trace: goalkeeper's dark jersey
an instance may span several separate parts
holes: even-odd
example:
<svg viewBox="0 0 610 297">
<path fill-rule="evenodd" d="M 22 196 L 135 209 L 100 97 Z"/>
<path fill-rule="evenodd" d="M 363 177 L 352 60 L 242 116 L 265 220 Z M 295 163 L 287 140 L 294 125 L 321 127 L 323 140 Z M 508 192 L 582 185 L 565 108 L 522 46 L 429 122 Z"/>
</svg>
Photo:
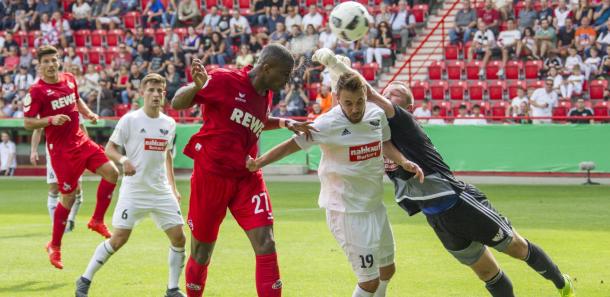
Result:
<svg viewBox="0 0 610 297">
<path fill-rule="evenodd" d="M 423 171 L 426 177 L 432 183 L 426 182 L 422 185 L 410 179 L 415 175 L 406 171 L 400 167 L 389 163 L 386 164 L 386 173 L 394 183 L 396 190 L 396 198 L 400 205 L 412 216 L 416 213 L 430 201 L 440 197 L 439 195 L 422 195 L 417 199 L 407 199 L 401 202 L 400 198 L 405 196 L 406 191 L 412 192 L 417 190 L 421 193 L 441 193 L 445 190 L 453 189 L 457 191 L 464 191 L 468 186 L 455 178 L 450 169 L 434 146 L 431 141 L 413 115 L 400 107 L 394 104 L 395 114 L 393 118 L 388 119 L 392 135 L 392 142 L 405 157 L 419 165 Z M 444 183 L 447 189 L 441 189 Z"/>
</svg>

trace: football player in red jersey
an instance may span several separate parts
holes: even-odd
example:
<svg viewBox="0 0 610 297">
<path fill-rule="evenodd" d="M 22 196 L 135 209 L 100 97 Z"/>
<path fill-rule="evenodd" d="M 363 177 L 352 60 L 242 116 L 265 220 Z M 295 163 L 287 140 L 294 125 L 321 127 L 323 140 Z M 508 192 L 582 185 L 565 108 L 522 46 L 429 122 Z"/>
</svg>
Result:
<svg viewBox="0 0 610 297">
<path fill-rule="evenodd" d="M 47 245 L 47 250 L 51 264 L 57 268 L 62 269 L 60 246 L 69 212 L 74 202 L 79 178 L 86 168 L 102 177 L 97 192 L 97 201 L 95 211 L 88 225 L 89 228 L 107 238 L 111 235 L 103 221 L 105 213 L 109 205 L 118 177 L 118 169 L 105 155 L 102 147 L 90 140 L 79 127 L 79 112 L 86 119 L 96 124 L 98 116 L 89 109 L 79 96 L 76 81 L 72 74 L 58 71 L 60 66 L 57 49 L 51 46 L 42 46 L 37 50 L 40 78 L 30 89 L 24 101 L 24 110 L 25 114 L 24 125 L 26 129 L 31 130 L 45 128 L 46 144 L 49 151 L 52 166 L 56 174 L 61 197 L 54 214 L 52 239 Z"/>
<path fill-rule="evenodd" d="M 250 173 L 245 165 L 248 156 L 255 157 L 259 151 L 257 145 L 261 131 L 285 127 L 296 132 L 303 132 L 310 136 L 310 123 L 268 117 L 272 93 L 281 90 L 288 81 L 293 69 L 294 59 L 291 53 L 281 45 L 271 44 L 263 49 L 256 65 L 237 70 L 216 69 L 207 74 L 200 60 L 194 59 L 191 72 L 194 82 L 178 90 L 172 101 L 173 109 L 185 109 L 197 104 L 204 104 L 203 120 L 204 124 L 199 132 L 192 136 L 183 153 L 195 160 L 191 184 L 191 195 L 187 221 L 192 233 L 191 253 L 186 266 L 186 288 L 188 297 L 203 296 L 208 267 L 220 226 L 228 208 L 250 240 L 256 255 L 256 286 L 259 297 L 281 297 L 281 284 L 273 234 L 273 218 L 271 204 L 261 171 Z"/>
</svg>

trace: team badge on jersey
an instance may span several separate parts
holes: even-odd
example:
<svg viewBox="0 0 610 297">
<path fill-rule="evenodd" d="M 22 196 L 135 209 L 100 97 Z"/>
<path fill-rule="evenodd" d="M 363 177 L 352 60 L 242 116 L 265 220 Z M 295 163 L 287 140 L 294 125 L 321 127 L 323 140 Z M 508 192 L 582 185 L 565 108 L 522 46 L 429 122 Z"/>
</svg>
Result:
<svg viewBox="0 0 610 297">
<path fill-rule="evenodd" d="M 70 81 L 68 81 L 67 84 L 69 88 L 73 90 L 75 87 L 75 85 Z"/>
<path fill-rule="evenodd" d="M 32 101 L 31 97 L 29 93 L 29 91 L 25 97 L 24 96 L 23 102 L 23 106 L 24 112 L 28 112 L 30 110 Z"/>
<path fill-rule="evenodd" d="M 160 133 L 164 136 L 168 134 L 169 132 L 169 130 L 165 129 L 159 129 Z"/>
</svg>

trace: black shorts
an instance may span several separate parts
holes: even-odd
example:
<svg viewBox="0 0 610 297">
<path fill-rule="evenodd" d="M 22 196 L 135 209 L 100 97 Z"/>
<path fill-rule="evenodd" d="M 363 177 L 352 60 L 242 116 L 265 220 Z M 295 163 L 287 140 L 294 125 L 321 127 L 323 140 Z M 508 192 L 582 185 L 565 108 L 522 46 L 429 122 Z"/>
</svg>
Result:
<svg viewBox="0 0 610 297">
<path fill-rule="evenodd" d="M 461 262 L 467 265 L 475 263 L 480 257 L 484 251 L 484 246 L 489 246 L 503 252 L 512 241 L 513 235 L 512 227 L 509 220 L 503 216 L 496 210 L 492 206 L 483 193 L 473 186 L 469 185 L 466 190 L 459 192 L 458 202 L 450 209 L 444 212 L 434 215 L 426 216 L 429 223 L 446 249 L 451 253 Z"/>
</svg>

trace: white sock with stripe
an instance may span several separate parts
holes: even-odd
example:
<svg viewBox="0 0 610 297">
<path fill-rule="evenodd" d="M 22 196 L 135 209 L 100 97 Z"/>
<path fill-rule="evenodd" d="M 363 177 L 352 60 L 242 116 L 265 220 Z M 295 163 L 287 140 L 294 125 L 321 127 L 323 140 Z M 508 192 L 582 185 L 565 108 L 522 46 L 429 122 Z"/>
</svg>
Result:
<svg viewBox="0 0 610 297">
<path fill-rule="evenodd" d="M 114 252 L 114 251 L 109 242 L 109 240 L 105 240 L 105 241 L 99 244 L 96 249 L 89 263 L 85 272 L 82 276 L 87 279 L 91 281 L 94 275 L 101 267 L 110 257 Z"/>
<path fill-rule="evenodd" d="M 353 292 L 352 297 L 373 297 L 374 295 L 374 293 L 368 292 L 364 290 L 358 285 L 357 284 Z"/>
<path fill-rule="evenodd" d="M 50 192 L 48 194 L 47 202 L 47 206 L 51 221 L 51 223 L 53 223 L 54 217 L 54 213 L 57 206 L 59 194 L 58 194 Z"/>
<path fill-rule="evenodd" d="M 168 289 L 178 288 L 179 279 L 185 263 L 185 247 L 176 247 L 170 246 L 169 251 L 168 259 L 169 265 L 169 272 Z"/>
<path fill-rule="evenodd" d="M 68 221 L 75 221 L 75 218 L 81 206 L 83 199 L 82 191 L 78 191 L 75 197 L 75 201 L 73 207 L 72 207 L 68 217 Z"/>
</svg>

